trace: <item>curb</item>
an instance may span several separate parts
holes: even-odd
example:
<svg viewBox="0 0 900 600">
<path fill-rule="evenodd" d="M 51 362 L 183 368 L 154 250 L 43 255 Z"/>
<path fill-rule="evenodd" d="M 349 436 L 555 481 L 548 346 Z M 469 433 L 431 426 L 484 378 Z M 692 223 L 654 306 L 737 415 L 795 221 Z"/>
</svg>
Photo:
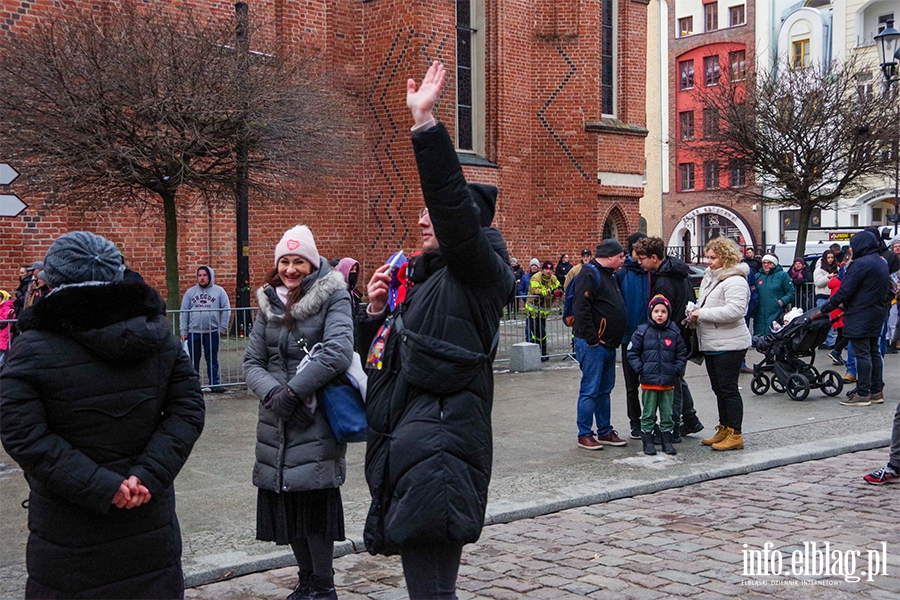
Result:
<svg viewBox="0 0 900 600">
<path fill-rule="evenodd" d="M 890 430 L 862 433 L 851 443 L 835 438 L 822 440 L 781 448 L 762 450 L 741 455 L 742 459 L 738 464 L 638 484 L 624 483 L 613 485 L 600 493 L 586 485 L 576 485 L 556 490 L 545 499 L 532 497 L 528 502 L 502 501 L 489 506 L 485 519 L 485 526 L 532 518 L 574 508 L 578 508 L 718 479 L 870 449 L 890 446 Z M 185 573 L 185 587 L 190 588 L 253 573 L 296 565 L 292 551 L 277 551 L 263 555 L 249 556 L 242 552 L 234 552 L 212 555 L 200 559 L 211 564 Z M 334 558 L 365 551 L 361 530 L 348 535 L 348 540 L 335 543 Z"/>
</svg>

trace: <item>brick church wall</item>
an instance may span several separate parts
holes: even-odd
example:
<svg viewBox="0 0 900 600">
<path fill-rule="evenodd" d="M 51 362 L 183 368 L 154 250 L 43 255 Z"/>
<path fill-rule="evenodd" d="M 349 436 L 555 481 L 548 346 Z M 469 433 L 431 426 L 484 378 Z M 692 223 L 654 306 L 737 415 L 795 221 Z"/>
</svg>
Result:
<svg viewBox="0 0 900 600">
<path fill-rule="evenodd" d="M 634 178 L 643 174 L 645 121 L 644 92 L 644 57 L 646 45 L 646 1 L 618 0 L 617 119 L 603 118 L 600 107 L 600 55 L 601 1 L 589 0 L 499 2 L 486 0 L 486 138 L 485 165 L 465 165 L 467 179 L 499 186 L 500 196 L 495 223 L 505 235 L 511 254 L 526 262 L 532 255 L 546 261 L 596 245 L 610 216 L 621 241 L 638 227 L 641 186 L 598 184 L 597 172 L 621 173 Z M 359 129 L 346 132 L 361 141 L 361 156 L 348 158 L 340 177 L 313 189 L 297 189 L 296 202 L 279 205 L 259 205 L 250 197 L 250 284 L 255 290 L 273 261 L 272 252 L 283 231 L 300 222 L 312 227 L 320 253 L 328 258 L 352 255 L 363 263 L 364 277 L 396 250 L 413 251 L 419 244 L 417 217 L 422 201 L 409 136 L 410 119 L 404 96 L 407 77 L 420 78 L 432 59 L 444 62 L 451 76 L 436 113 L 455 132 L 455 3 L 447 1 L 360 0 L 250 1 L 250 18 L 272 23 L 275 35 L 299 44 L 314 44 L 323 50 L 327 69 L 357 101 L 353 122 L 361 122 Z M 68 230 L 85 228 L 107 237 L 122 248 L 130 264 L 158 289 L 165 290 L 162 215 L 119 210 L 81 215 L 65 209 L 44 209 L 39 198 L 22 198 L 30 206 L 18 218 L 0 218 L 0 234 L 6 243 L 0 251 L 0 288 L 14 289 L 16 267 L 40 259 L 52 240 Z M 235 290 L 235 220 L 233 208 L 197 202 L 179 212 L 180 291 L 193 284 L 195 267 L 207 263 L 216 270 L 216 281 L 232 295 Z M 22 29 L 54 9 L 52 0 L 0 0 L 0 36 Z M 230 19 L 234 10 L 232 1 L 193 0 L 192 5 Z M 587 124 L 604 122 L 606 126 L 596 131 Z"/>
</svg>

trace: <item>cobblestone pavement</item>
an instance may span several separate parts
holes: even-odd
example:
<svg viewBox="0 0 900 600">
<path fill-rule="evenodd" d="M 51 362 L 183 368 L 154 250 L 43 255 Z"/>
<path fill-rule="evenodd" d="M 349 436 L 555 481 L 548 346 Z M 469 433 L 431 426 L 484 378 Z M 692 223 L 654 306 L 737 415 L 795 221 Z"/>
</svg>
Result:
<svg viewBox="0 0 900 600">
<path fill-rule="evenodd" d="M 854 453 L 711 481 L 485 528 L 479 543 L 465 546 L 458 582 L 460 599 L 577 598 L 610 599 L 690 598 L 700 600 L 719 598 L 869 598 L 883 600 L 900 598 L 900 528 L 897 517 L 898 485 L 871 486 L 860 476 L 885 464 L 887 448 Z M 335 559 L 336 582 L 341 600 L 392 600 L 406 597 L 399 559 L 356 554 Z M 284 599 L 297 579 L 295 568 L 283 568 L 205 585 L 185 592 L 188 600 Z M 768 574 L 756 563 L 745 573 L 747 557 L 761 557 Z M 821 574 L 822 550 L 828 553 L 829 575 Z M 780 555 L 782 576 L 771 574 L 777 567 Z"/>
</svg>

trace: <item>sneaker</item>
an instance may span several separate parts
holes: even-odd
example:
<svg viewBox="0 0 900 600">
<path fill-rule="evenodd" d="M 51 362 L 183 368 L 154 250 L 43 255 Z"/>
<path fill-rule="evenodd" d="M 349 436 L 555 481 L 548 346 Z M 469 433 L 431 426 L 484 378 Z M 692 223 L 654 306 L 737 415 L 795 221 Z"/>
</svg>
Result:
<svg viewBox="0 0 900 600">
<path fill-rule="evenodd" d="M 872 404 L 880 404 L 884 402 L 884 397 L 883 392 L 874 393 L 870 394 L 869 398 Z"/>
<path fill-rule="evenodd" d="M 855 393 L 845 399 L 840 401 L 840 404 L 844 406 L 870 406 L 872 403 L 869 397 Z"/>
<path fill-rule="evenodd" d="M 747 366 L 743 366 L 742 368 L 741 366 L 740 372 L 743 374 L 754 374 L 754 372 L 753 368 Z"/>
<path fill-rule="evenodd" d="M 630 435 L 630 439 L 638 440 L 643 438 L 642 437 L 640 427 L 636 427 L 638 428 L 631 428 Z"/>
<path fill-rule="evenodd" d="M 204 386 L 202 387 L 201 388 L 201 392 L 207 393 L 205 392 L 211 392 L 211 388 L 208 386 Z"/>
<path fill-rule="evenodd" d="M 875 485 L 881 485 L 887 483 L 900 481 L 900 477 L 888 464 L 886 466 L 872 473 L 868 474 L 863 477 L 866 482 Z"/>
<path fill-rule="evenodd" d="M 831 359 L 832 363 L 835 365 L 845 365 L 846 363 L 836 351 L 832 350 L 828 355 Z"/>
<path fill-rule="evenodd" d="M 209 389 L 212 393 L 216 393 L 218 394 L 223 393 L 226 391 L 224 387 L 220 386 L 216 385 L 218 386 L 213 386 Z"/>
<path fill-rule="evenodd" d="M 857 377 L 855 374 L 847 373 L 844 377 L 843 379 L 845 383 L 854 383 L 857 381 Z"/>
<path fill-rule="evenodd" d="M 577 446 L 584 449 L 596 451 L 597 450 L 602 450 L 603 446 L 599 444 L 592 434 L 583 436 L 578 438 Z"/>
<path fill-rule="evenodd" d="M 596 441 L 603 445 L 618 446 L 623 446 L 627 445 L 627 441 L 622 439 L 618 437 L 617 432 L 614 430 L 607 435 L 602 437 L 598 436 Z"/>
</svg>

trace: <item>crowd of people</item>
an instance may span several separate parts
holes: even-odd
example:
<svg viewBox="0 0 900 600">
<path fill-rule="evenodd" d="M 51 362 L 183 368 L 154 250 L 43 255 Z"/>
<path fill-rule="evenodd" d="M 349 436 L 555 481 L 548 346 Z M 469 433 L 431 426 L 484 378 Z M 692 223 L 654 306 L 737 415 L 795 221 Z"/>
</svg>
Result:
<svg viewBox="0 0 900 600">
<path fill-rule="evenodd" d="M 816 284 L 816 318 L 828 314 L 836 326 L 832 359 L 847 339 L 856 361 L 856 387 L 841 404 L 858 407 L 883 402 L 883 346 L 888 309 L 898 290 L 890 286 L 893 256 L 900 262 L 900 242 L 889 255 L 877 232 L 862 231 L 850 238 L 847 252 L 826 251 L 813 267 L 795 262 L 786 273 L 775 256 L 744 252 L 731 239 L 713 238 L 705 247 L 706 268 L 696 296 L 688 264 L 668 253 L 662 239 L 635 232 L 624 247 L 612 238 L 582 251 L 580 263 L 530 260 L 528 273 L 508 254 L 502 234 L 492 226 L 498 189 L 466 182 L 448 131 L 431 114 L 447 77 L 442 64 L 434 61 L 421 83 L 407 81 L 407 103 L 413 117 L 412 142 L 425 204 L 419 216 L 422 245 L 399 273 L 394 259 L 375 270 L 366 287 L 367 304 L 361 305 L 360 264 L 350 257 L 332 264 L 319 254 L 313 232 L 302 224 L 286 230 L 274 248 L 272 264 L 255 295 L 259 308 L 242 363 L 249 391 L 259 399 L 253 484 L 256 488 L 256 539 L 290 546 L 298 564 L 298 581 L 288 600 L 337 598 L 332 562 L 334 543 L 346 537 L 340 489 L 346 478 L 346 445 L 339 442 L 320 405 L 316 392 L 346 372 L 358 354 L 367 367 L 365 475 L 371 499 L 363 537 L 371 554 L 400 555 L 409 598 L 453 599 L 463 546 L 478 539 L 484 524 L 492 462 L 493 361 L 498 348 L 500 319 L 517 292 L 525 297 L 528 334 L 547 359 L 547 319 L 554 304 L 571 299 L 573 349 L 581 372 L 576 414 L 576 447 L 590 451 L 627 444 L 610 421 L 618 349 L 622 348 L 629 438 L 641 441 L 644 454 L 675 454 L 684 436 L 703 432 L 684 373 L 689 360 L 704 363 L 717 408 L 715 433 L 699 441 L 715 451 L 743 450 L 743 400 L 738 382 L 754 332 L 764 336 L 795 300 L 795 285 Z M 123 256 L 110 241 L 80 230 L 55 239 L 43 260 L 21 270 L 18 293 L 0 295 L 0 309 L 16 320 L 17 335 L 10 346 L 7 325 L 0 367 L 0 437 L 7 452 L 23 468 L 30 487 L 27 597 L 182 598 L 181 537 L 175 510 L 174 481 L 204 428 L 205 407 L 198 373 L 203 352 L 212 389 L 218 387 L 217 340 L 228 328 L 230 305 L 210 266 L 200 266 L 182 304 L 181 340 L 172 334 L 159 293 L 126 273 Z M 888 465 L 865 477 L 870 484 L 886 483 L 900 478 L 900 408 L 898 404 Z"/>
</svg>

